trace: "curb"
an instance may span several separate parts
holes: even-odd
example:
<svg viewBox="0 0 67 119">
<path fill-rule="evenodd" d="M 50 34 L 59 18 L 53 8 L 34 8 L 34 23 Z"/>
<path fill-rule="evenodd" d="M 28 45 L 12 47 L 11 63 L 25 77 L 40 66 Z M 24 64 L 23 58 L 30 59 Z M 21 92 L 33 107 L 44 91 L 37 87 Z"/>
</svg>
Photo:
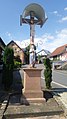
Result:
<svg viewBox="0 0 67 119">
<path fill-rule="evenodd" d="M 7 100 L 4 100 L 1 107 L 0 112 L 0 119 L 3 119 L 4 112 L 6 111 L 8 102 L 8 98 Z"/>
<path fill-rule="evenodd" d="M 60 99 L 59 98 L 57 93 L 55 92 L 53 92 L 53 96 L 55 100 L 56 100 L 59 105 L 60 106 L 61 106 L 64 111 L 64 115 L 67 119 L 67 109 Z"/>
<path fill-rule="evenodd" d="M 0 119 L 3 119 L 4 114 L 7 108 L 9 101 L 9 99 L 10 95 L 7 95 L 1 105 L 0 112 Z M 3 97 L 2 96 L 2 98 L 3 98 Z"/>
</svg>

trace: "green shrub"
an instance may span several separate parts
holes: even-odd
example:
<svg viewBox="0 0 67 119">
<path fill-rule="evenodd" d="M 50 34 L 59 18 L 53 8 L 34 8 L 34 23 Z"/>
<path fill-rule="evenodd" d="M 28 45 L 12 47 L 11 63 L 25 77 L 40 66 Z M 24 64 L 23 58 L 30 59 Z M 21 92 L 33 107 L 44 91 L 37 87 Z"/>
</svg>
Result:
<svg viewBox="0 0 67 119">
<path fill-rule="evenodd" d="M 45 78 L 46 88 L 49 88 L 47 89 L 51 88 L 52 76 L 51 64 L 49 58 L 45 58 L 47 59 L 44 59 L 44 64 L 46 69 L 44 70 L 44 74 Z"/>
<path fill-rule="evenodd" d="M 22 64 L 21 62 L 15 61 L 14 62 L 14 68 L 20 68 Z"/>
<path fill-rule="evenodd" d="M 15 56 L 14 57 L 14 68 L 20 68 L 22 64 L 22 62 L 19 55 Z"/>
<path fill-rule="evenodd" d="M 4 62 L 3 67 L 3 74 L 2 81 L 6 90 L 8 90 L 10 87 L 13 81 L 13 75 L 14 61 L 14 54 L 13 49 L 6 47 L 4 51 L 3 60 L 3 64 Z"/>
<path fill-rule="evenodd" d="M 18 62 L 22 63 L 19 55 L 15 56 L 14 55 L 14 60 Z"/>
</svg>

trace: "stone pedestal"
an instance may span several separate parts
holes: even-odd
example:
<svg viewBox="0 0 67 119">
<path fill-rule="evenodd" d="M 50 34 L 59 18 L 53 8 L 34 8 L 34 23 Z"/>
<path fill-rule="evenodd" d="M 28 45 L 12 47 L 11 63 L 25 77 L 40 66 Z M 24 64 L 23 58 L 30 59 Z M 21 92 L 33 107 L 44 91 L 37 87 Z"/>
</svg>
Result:
<svg viewBox="0 0 67 119">
<path fill-rule="evenodd" d="M 46 100 L 43 98 L 43 93 L 41 89 L 41 73 L 42 69 L 34 68 L 25 68 L 23 69 L 24 71 L 24 86 L 23 93 L 24 97 L 28 100 L 26 101 L 33 102 L 42 102 Z"/>
</svg>

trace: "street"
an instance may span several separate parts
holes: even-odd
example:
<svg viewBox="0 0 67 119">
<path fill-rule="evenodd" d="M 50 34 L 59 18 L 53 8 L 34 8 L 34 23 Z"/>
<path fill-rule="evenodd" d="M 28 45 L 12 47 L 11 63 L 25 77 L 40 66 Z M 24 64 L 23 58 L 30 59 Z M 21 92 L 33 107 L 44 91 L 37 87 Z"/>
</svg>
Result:
<svg viewBox="0 0 67 119">
<path fill-rule="evenodd" d="M 52 70 L 52 88 L 67 88 L 67 71 L 59 70 Z M 44 65 L 42 63 L 42 67 L 41 66 L 41 64 L 38 66 L 42 68 L 43 68 L 42 72 L 41 73 L 41 80 L 42 78 L 41 84 L 43 88 L 45 84 L 44 74 Z"/>
<path fill-rule="evenodd" d="M 67 72 L 66 71 L 54 70 L 52 72 L 52 79 L 53 79 L 52 83 L 53 87 L 58 88 L 67 88 Z"/>
</svg>

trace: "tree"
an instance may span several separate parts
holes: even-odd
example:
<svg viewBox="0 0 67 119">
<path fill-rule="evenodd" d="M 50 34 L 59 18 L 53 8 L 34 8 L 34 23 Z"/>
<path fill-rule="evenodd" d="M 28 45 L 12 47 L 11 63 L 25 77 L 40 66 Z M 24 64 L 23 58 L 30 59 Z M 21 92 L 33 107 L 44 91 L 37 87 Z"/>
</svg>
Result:
<svg viewBox="0 0 67 119">
<path fill-rule="evenodd" d="M 49 88 L 47 89 L 51 88 L 52 76 L 51 64 L 49 58 L 45 58 L 47 59 L 44 59 L 44 64 L 46 69 L 44 70 L 44 74 L 45 78 L 46 88 Z"/>
<path fill-rule="evenodd" d="M 6 47 L 4 51 L 3 60 L 3 64 L 4 62 L 3 67 L 3 74 L 2 81 L 6 90 L 8 90 L 10 87 L 13 81 L 13 74 L 14 60 L 14 54 L 13 49 Z"/>
</svg>

